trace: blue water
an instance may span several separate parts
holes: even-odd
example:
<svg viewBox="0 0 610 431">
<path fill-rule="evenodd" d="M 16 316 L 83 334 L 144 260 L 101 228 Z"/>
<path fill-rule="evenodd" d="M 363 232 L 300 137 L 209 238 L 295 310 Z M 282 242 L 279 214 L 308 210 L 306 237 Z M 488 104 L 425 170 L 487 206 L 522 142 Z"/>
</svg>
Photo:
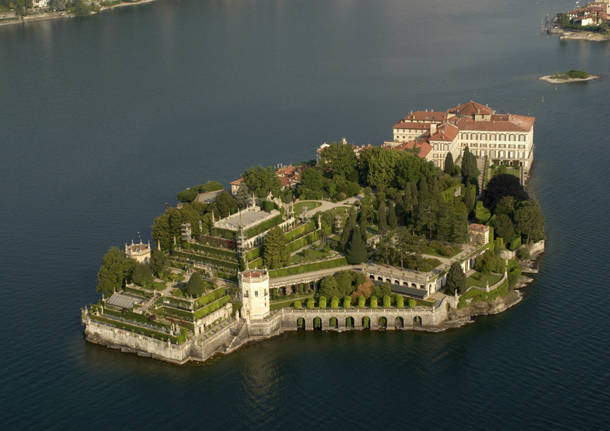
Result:
<svg viewBox="0 0 610 431">
<path fill-rule="evenodd" d="M 537 33 L 544 14 L 572 7 L 571 2 L 510 0 L 506 1 L 308 0 L 162 0 L 154 4 L 108 12 L 95 17 L 0 28 L 0 242 L 0 320 L 2 327 L 0 405 L 3 429 L 374 429 L 608 429 L 610 405 L 608 261 L 610 234 L 606 221 L 609 210 L 610 43 L 564 42 Z M 474 325 L 440 334 L 403 333 L 289 334 L 198 365 L 179 367 L 112 351 L 83 341 L 78 307 L 96 300 L 95 275 L 106 248 L 149 233 L 151 221 L 182 187 L 212 179 L 228 182 L 249 166 L 311 159 L 320 142 L 345 137 L 358 144 L 378 144 L 391 136 L 391 124 L 412 109 L 446 109 L 471 98 L 503 111 L 535 115 L 536 162 L 529 188 L 541 202 L 547 221 L 548 245 L 540 273 L 521 304 L 502 315 L 478 319 Z M 580 67 L 603 78 L 588 84 L 556 87 L 537 80 L 539 75 Z"/>
</svg>

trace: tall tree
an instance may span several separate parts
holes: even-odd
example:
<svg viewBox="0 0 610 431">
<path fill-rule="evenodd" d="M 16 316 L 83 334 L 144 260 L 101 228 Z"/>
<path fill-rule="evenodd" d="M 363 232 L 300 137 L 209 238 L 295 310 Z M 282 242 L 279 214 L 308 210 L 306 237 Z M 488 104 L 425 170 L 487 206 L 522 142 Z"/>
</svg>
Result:
<svg viewBox="0 0 610 431">
<path fill-rule="evenodd" d="M 320 159 L 320 165 L 326 176 L 332 178 L 339 175 L 350 181 L 357 181 L 358 177 L 357 165 L 357 161 L 352 145 L 337 142 L 333 142 L 321 152 Z"/>
<path fill-rule="evenodd" d="M 476 201 L 476 185 L 465 185 L 464 188 L 464 192 L 463 201 L 466 208 L 467 213 L 470 217 L 475 207 Z"/>
<path fill-rule="evenodd" d="M 226 217 L 238 209 L 238 204 L 234 197 L 229 193 L 224 191 L 217 195 L 213 205 L 215 212 L 218 217 Z"/>
<path fill-rule="evenodd" d="M 461 266 L 458 262 L 454 262 L 451 266 L 449 271 L 447 275 L 447 279 L 446 284 L 448 292 L 452 294 L 456 291 L 460 294 L 464 292 L 466 283 L 466 278 Z"/>
<path fill-rule="evenodd" d="M 135 265 L 135 261 L 126 257 L 125 253 L 117 247 L 111 247 L 104 256 L 99 270 L 97 276 L 97 290 L 105 295 L 110 295 L 114 292 L 123 288 L 127 279 L 129 279 Z"/>
<path fill-rule="evenodd" d="M 468 214 L 465 205 L 461 202 L 458 201 L 454 203 L 452 212 L 453 214 L 452 220 L 451 241 L 455 243 L 466 243 L 468 239 Z"/>
<path fill-rule="evenodd" d="M 243 182 L 239 187 L 236 193 L 235 198 L 239 207 L 243 209 L 247 207 L 248 207 L 251 202 L 251 198 L 252 194 L 248 188 Z"/>
<path fill-rule="evenodd" d="M 132 277 L 133 281 L 139 285 L 143 286 L 147 286 L 151 284 L 153 280 L 153 274 L 150 265 L 146 263 L 136 263 L 134 267 Z"/>
<path fill-rule="evenodd" d="M 353 231 L 351 237 L 347 252 L 346 258 L 349 264 L 359 264 L 363 262 L 367 259 L 367 255 L 366 246 L 362 238 L 359 226 L 356 226 Z"/>
<path fill-rule="evenodd" d="M 186 287 L 186 291 L 193 297 L 198 297 L 203 294 L 205 289 L 203 280 L 202 280 L 201 276 L 198 272 L 194 272 L 187 283 Z"/>
<path fill-rule="evenodd" d="M 263 199 L 267 197 L 269 193 L 277 196 L 281 187 L 281 184 L 279 179 L 272 168 L 263 168 L 262 165 L 246 170 L 242 176 L 245 183 L 249 190 L 255 194 L 259 199 Z"/>
<path fill-rule="evenodd" d="M 481 200 L 486 208 L 494 212 L 498 203 L 503 197 L 510 196 L 517 202 L 523 201 L 529 199 L 528 194 L 520 183 L 519 179 L 515 176 L 510 174 L 497 174 L 489 182 L 481 195 Z"/>
<path fill-rule="evenodd" d="M 448 152 L 445 159 L 444 166 L 444 172 L 449 175 L 453 175 L 455 171 L 455 167 L 453 157 L 451 152 Z"/>
<path fill-rule="evenodd" d="M 496 214 L 494 222 L 495 234 L 503 239 L 505 244 L 510 244 L 517 235 L 514 229 L 513 223 L 509 216 L 504 213 Z"/>
<path fill-rule="evenodd" d="M 155 249 L 151 251 L 150 265 L 151 269 L 154 275 L 158 277 L 165 272 L 167 265 L 167 259 L 164 253 L 159 250 Z"/>
<path fill-rule="evenodd" d="M 352 234 L 352 232 L 356 225 L 356 219 L 357 215 L 355 211 L 351 211 L 346 222 L 341 236 L 340 243 L 342 249 L 345 250 L 350 239 Z"/>
<path fill-rule="evenodd" d="M 287 241 L 283 231 L 278 227 L 276 226 L 265 235 L 263 249 L 263 257 L 265 265 L 270 269 L 279 268 L 285 265 L 288 261 L 288 254 L 286 250 L 286 245 Z"/>
<path fill-rule="evenodd" d="M 541 240 L 545 238 L 544 229 L 544 219 L 538 203 L 535 199 L 530 199 L 522 204 L 515 212 L 515 220 L 517 225 L 517 229 L 524 235 L 526 236 L 528 242 Z"/>
<path fill-rule="evenodd" d="M 389 208 L 389 212 L 387 220 L 388 225 L 391 229 L 395 229 L 397 227 L 398 221 L 396 213 L 395 204 L 391 203 Z"/>
<path fill-rule="evenodd" d="M 465 184 L 477 184 L 480 173 L 477 166 L 477 161 L 476 157 L 469 150 L 467 146 L 464 150 L 462 158 L 462 176 Z"/>
<path fill-rule="evenodd" d="M 385 200 L 381 200 L 379 204 L 378 210 L 377 213 L 377 218 L 379 229 L 382 233 L 386 231 L 388 226 L 387 221 L 387 208 L 385 202 Z"/>
</svg>

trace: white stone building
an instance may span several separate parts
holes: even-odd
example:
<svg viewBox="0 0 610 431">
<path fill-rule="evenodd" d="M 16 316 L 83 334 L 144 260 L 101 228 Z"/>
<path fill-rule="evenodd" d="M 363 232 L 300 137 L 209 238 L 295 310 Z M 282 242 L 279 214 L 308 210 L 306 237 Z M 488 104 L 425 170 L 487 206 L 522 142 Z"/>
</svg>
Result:
<svg viewBox="0 0 610 431">
<path fill-rule="evenodd" d="M 247 270 L 239 273 L 239 286 L 243 317 L 249 320 L 257 320 L 262 319 L 268 316 L 270 311 L 269 294 L 269 275 L 267 269 L 256 269 L 254 270 Z"/>
<path fill-rule="evenodd" d="M 384 147 L 400 149 L 420 147 L 426 150 L 420 152 L 420 157 L 433 162 L 436 166 L 443 168 L 446 155 L 450 151 L 455 161 L 467 147 L 476 157 L 487 157 L 492 162 L 504 162 L 517 163 L 523 167 L 525 175 L 529 173 L 533 159 L 534 141 L 533 143 L 535 117 L 512 114 L 498 114 L 490 106 L 471 101 L 450 109 L 446 112 L 430 111 L 418 111 L 412 112 L 393 126 L 393 141 L 384 143 Z M 431 148 L 427 149 L 426 142 Z"/>
<path fill-rule="evenodd" d="M 144 244 L 140 239 L 140 243 L 134 243 L 132 239 L 131 245 L 125 244 L 125 252 L 126 256 L 135 260 L 140 263 L 145 263 L 149 261 L 151 256 L 151 250 L 150 243 Z"/>
</svg>

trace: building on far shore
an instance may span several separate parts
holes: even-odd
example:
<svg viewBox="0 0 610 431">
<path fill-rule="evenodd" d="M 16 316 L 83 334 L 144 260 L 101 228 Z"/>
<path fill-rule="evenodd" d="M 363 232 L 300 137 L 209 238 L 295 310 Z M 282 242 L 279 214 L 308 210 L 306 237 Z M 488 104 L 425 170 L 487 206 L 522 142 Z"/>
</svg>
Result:
<svg viewBox="0 0 610 431">
<path fill-rule="evenodd" d="M 523 167 L 524 173 L 528 175 L 533 159 L 534 142 L 533 141 L 535 117 L 512 114 L 499 114 L 491 107 L 470 101 L 443 112 L 431 111 L 413 111 L 393 126 L 393 140 L 384 142 L 383 147 L 401 150 L 417 150 L 419 157 L 432 162 L 440 168 L 444 167 L 445 158 L 448 152 L 452 154 L 454 161 L 461 156 L 466 146 L 476 157 L 488 157 L 491 162 L 518 164 Z"/>
</svg>

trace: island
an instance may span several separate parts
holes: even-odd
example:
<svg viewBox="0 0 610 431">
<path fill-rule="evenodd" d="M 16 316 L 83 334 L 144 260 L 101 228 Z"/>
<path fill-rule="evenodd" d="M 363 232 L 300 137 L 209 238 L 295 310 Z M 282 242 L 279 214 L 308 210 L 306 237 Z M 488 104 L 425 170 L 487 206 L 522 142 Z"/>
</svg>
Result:
<svg viewBox="0 0 610 431">
<path fill-rule="evenodd" d="M 565 40 L 569 39 L 595 41 L 605 41 L 610 40 L 610 0 L 598 0 L 586 3 L 584 6 L 578 6 L 574 9 L 565 13 L 557 13 L 547 29 L 548 33 L 560 34 L 560 39 Z"/>
<path fill-rule="evenodd" d="M 87 342 L 178 364 L 206 360 L 215 355 L 229 353 L 246 344 L 291 331 L 411 330 L 437 332 L 471 323 L 475 316 L 499 313 L 522 301 L 521 289 L 531 281 L 545 244 L 544 220 L 538 201 L 524 188 L 532 167 L 534 117 L 498 113 L 488 106 L 471 101 L 445 111 L 414 110 L 393 125 L 393 138 L 378 146 L 356 146 L 344 140 L 319 146 L 314 160 L 296 164 L 249 168 L 226 190 L 220 182 L 210 181 L 179 192 L 176 203 L 152 222 L 152 241 L 138 240 L 107 250 L 97 274 L 98 302 L 81 308 L 81 318 Z"/>
<path fill-rule="evenodd" d="M 133 6 L 150 3 L 155 0 L 46 0 L 0 0 L 0 25 L 24 24 L 25 23 L 49 20 L 90 16 L 111 9 Z"/>
<path fill-rule="evenodd" d="M 599 76 L 592 75 L 587 72 L 578 70 L 571 70 L 564 73 L 557 73 L 550 75 L 546 75 L 539 78 L 541 80 L 543 80 L 552 84 L 558 84 L 580 82 L 585 82 L 597 79 L 599 79 Z"/>
</svg>

